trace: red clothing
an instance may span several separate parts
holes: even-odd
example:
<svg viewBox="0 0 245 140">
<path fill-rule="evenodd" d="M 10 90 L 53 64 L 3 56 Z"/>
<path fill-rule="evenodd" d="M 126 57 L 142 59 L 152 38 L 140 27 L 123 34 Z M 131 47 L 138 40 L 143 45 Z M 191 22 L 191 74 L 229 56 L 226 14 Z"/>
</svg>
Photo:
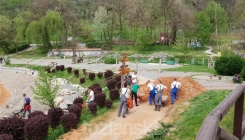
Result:
<svg viewBox="0 0 245 140">
<path fill-rule="evenodd" d="M 25 112 L 26 111 L 31 109 L 31 107 L 32 106 L 28 105 L 24 107 Z"/>
</svg>

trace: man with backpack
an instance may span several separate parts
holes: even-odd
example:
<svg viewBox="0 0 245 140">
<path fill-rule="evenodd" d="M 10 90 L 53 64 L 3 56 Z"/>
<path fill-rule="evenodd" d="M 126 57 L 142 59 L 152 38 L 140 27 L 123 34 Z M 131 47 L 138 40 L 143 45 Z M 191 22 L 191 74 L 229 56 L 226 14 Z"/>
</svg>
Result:
<svg viewBox="0 0 245 140">
<path fill-rule="evenodd" d="M 25 114 L 27 110 L 30 115 L 31 111 L 31 107 L 30 105 L 31 99 L 28 97 L 26 97 L 26 94 L 23 94 L 24 101 L 24 105 L 23 105 L 24 107 L 24 111 L 22 117 L 25 118 Z"/>
<path fill-rule="evenodd" d="M 178 91 L 181 86 L 181 83 L 177 81 L 176 77 L 174 80 L 175 81 L 171 83 L 171 104 L 174 104 L 174 101 L 177 100 L 178 100 Z"/>
<path fill-rule="evenodd" d="M 127 84 L 122 83 L 121 89 L 120 102 L 118 113 L 118 117 L 120 117 L 122 110 L 123 107 L 123 118 L 127 117 L 124 115 L 126 114 L 128 110 L 127 105 L 127 97 L 126 97 L 129 90 L 127 87 Z"/>
<path fill-rule="evenodd" d="M 149 80 L 148 79 L 147 84 L 149 96 L 149 105 L 152 105 L 152 99 L 154 103 L 155 105 L 154 97 L 155 99 L 156 89 L 153 83 L 149 82 L 151 81 Z"/>
</svg>

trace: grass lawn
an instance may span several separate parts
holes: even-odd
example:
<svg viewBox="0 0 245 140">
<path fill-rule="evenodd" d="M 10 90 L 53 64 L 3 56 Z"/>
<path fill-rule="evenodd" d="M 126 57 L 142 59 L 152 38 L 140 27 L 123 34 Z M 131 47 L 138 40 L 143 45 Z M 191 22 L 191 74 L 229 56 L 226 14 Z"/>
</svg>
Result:
<svg viewBox="0 0 245 140">
<path fill-rule="evenodd" d="M 39 59 L 46 56 L 46 53 L 43 53 L 41 49 L 35 48 L 37 49 L 34 49 L 26 51 L 16 54 L 12 55 L 11 58 L 17 58 L 15 59 L 22 58 L 28 58 Z"/>
<path fill-rule="evenodd" d="M 164 69 L 164 71 L 172 71 L 187 72 L 205 72 L 213 74 L 217 74 L 216 73 L 215 69 L 211 69 L 206 66 L 192 65 L 185 65 L 182 67 L 172 68 Z"/>
<path fill-rule="evenodd" d="M 169 131 L 169 125 L 171 130 L 168 135 L 162 135 L 164 136 L 159 139 L 172 140 L 177 140 L 175 139 L 182 140 L 194 140 L 206 116 L 232 91 L 226 90 L 210 90 L 212 91 L 207 91 L 196 97 L 190 100 L 189 99 L 190 104 L 188 108 L 183 111 L 179 116 L 174 119 L 174 123 L 171 125 L 168 124 L 162 125 L 162 127 L 149 133 L 143 140 L 148 140 L 150 138 L 154 139 L 152 134 L 156 134 L 160 130 Z M 229 131 L 231 131 L 232 127 L 222 127 L 224 126 L 228 126 L 232 120 L 230 119 L 232 119 L 229 114 L 231 114 L 229 111 L 228 115 L 230 116 L 224 118 L 224 121 L 222 121 L 220 126 Z"/>
</svg>

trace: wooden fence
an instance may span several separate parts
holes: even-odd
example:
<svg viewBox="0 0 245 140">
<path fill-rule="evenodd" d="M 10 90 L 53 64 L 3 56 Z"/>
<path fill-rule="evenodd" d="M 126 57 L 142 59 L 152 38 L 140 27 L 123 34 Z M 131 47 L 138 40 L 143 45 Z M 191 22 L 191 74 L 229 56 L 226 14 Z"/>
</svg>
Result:
<svg viewBox="0 0 245 140">
<path fill-rule="evenodd" d="M 196 138 L 196 140 L 241 140 L 244 135 L 245 127 L 245 114 L 243 114 L 244 106 L 244 97 L 245 83 L 243 83 L 238 86 L 211 112 L 205 119 L 202 125 Z M 233 130 L 233 134 L 231 134 L 226 131 L 220 127 L 219 126 L 219 125 L 221 121 L 230 109 L 235 103 L 234 115 Z"/>
</svg>

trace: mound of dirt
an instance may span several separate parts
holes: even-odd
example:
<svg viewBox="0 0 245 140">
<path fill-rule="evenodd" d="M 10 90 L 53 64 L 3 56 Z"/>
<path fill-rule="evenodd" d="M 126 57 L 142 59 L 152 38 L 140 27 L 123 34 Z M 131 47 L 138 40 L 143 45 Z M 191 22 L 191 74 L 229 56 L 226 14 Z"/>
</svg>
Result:
<svg viewBox="0 0 245 140">
<path fill-rule="evenodd" d="M 155 86 L 158 82 L 158 80 L 161 80 L 163 85 L 164 85 L 168 88 L 163 91 L 163 95 L 169 96 L 168 97 L 166 103 L 166 105 L 169 105 L 170 103 L 171 84 L 172 83 L 174 78 L 178 78 L 176 79 L 181 83 L 181 87 L 178 92 L 178 100 L 175 102 L 179 102 L 181 101 L 190 99 L 200 94 L 204 91 L 206 91 L 206 89 L 204 87 L 194 80 L 188 77 L 162 77 L 157 79 L 153 82 Z M 148 92 L 147 85 L 146 83 L 142 85 L 140 85 L 140 89 L 139 94 L 141 94 L 145 97 L 143 97 L 143 101 L 148 102 L 149 93 Z"/>
<path fill-rule="evenodd" d="M 7 102 L 10 97 L 10 94 L 8 90 L 4 88 L 4 86 L 0 84 L 0 106 L 2 106 Z"/>
</svg>

